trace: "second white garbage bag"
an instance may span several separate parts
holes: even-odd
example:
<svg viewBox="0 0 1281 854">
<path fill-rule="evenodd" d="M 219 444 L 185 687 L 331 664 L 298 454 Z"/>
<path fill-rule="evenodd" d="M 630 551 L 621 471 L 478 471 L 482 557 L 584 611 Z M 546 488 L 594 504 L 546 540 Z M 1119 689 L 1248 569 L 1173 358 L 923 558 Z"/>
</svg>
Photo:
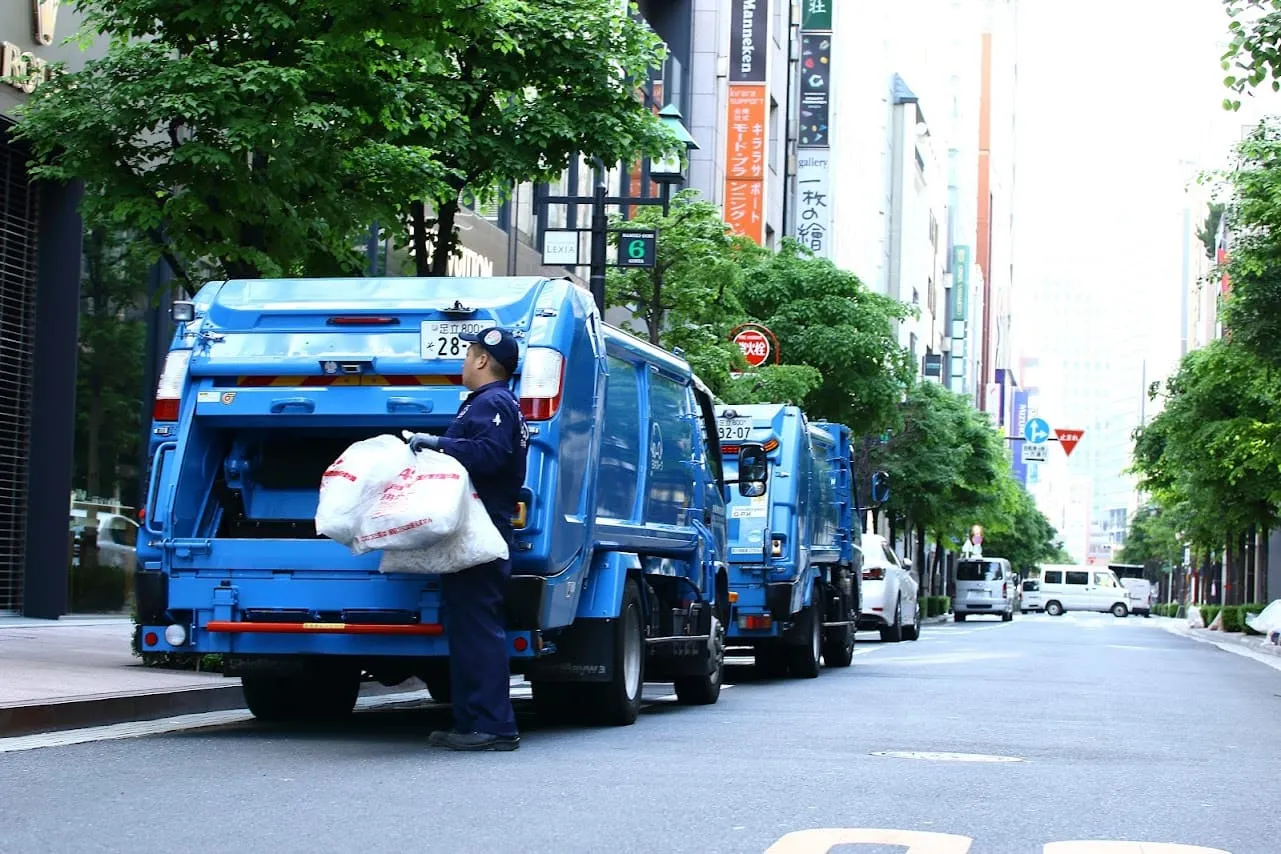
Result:
<svg viewBox="0 0 1281 854">
<path fill-rule="evenodd" d="M 394 479 L 386 483 L 376 499 L 359 514 L 354 537 L 349 546 L 358 554 L 377 549 L 388 551 L 426 548 L 453 536 L 462 525 L 465 500 L 471 490 L 470 480 L 464 467 L 453 458 L 433 450 L 422 450 L 416 454 L 410 453 L 412 463 L 400 470 Z"/>
<path fill-rule="evenodd" d="M 483 504 L 473 490 L 468 479 L 468 491 L 464 503 L 463 523 L 454 535 L 427 548 L 410 550 L 384 551 L 379 568 L 382 573 L 444 574 L 456 572 L 472 567 L 509 557 L 509 550 L 506 542 L 491 520 Z"/>
</svg>

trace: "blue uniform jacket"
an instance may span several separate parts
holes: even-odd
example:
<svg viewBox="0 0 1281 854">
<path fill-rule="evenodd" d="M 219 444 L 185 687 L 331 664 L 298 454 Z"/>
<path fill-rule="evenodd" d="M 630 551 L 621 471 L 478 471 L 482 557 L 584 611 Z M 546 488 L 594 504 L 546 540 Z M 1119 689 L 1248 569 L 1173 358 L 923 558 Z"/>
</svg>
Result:
<svg viewBox="0 0 1281 854">
<path fill-rule="evenodd" d="M 458 460 L 467 470 L 479 496 L 498 530 L 510 541 L 512 519 L 526 475 L 528 432 L 517 401 L 503 380 L 482 386 L 467 397 L 454 420 L 439 443 L 439 450 Z"/>
</svg>

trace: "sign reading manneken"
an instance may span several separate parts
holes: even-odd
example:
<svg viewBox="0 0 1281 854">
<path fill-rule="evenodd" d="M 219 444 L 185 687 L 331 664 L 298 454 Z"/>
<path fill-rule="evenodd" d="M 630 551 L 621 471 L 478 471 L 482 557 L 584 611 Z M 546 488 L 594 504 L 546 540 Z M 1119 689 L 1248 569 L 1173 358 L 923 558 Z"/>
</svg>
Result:
<svg viewBox="0 0 1281 854">
<path fill-rule="evenodd" d="M 1084 430 L 1060 429 L 1055 428 L 1055 434 L 1066 455 L 1064 456 L 1070 456 L 1075 447 L 1083 437 Z"/>
</svg>

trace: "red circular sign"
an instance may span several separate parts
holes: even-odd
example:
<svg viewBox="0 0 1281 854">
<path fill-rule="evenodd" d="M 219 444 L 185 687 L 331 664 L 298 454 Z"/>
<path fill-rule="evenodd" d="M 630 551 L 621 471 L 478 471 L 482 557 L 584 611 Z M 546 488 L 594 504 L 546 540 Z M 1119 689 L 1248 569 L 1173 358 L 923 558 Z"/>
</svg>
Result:
<svg viewBox="0 0 1281 854">
<path fill-rule="evenodd" d="M 768 338 L 760 331 L 753 329 L 743 329 L 734 336 L 733 340 L 740 348 L 748 364 L 754 367 L 759 367 L 769 359 L 771 347 Z"/>
</svg>

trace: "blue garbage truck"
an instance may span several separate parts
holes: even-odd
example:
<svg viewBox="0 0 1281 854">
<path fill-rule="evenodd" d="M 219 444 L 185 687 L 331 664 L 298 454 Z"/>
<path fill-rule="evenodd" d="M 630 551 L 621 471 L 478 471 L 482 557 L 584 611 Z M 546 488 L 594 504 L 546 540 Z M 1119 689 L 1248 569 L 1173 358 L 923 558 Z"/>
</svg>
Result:
<svg viewBox="0 0 1281 854">
<path fill-rule="evenodd" d="M 731 608 L 727 642 L 731 650 L 753 653 L 758 670 L 768 676 L 818 677 L 821 663 L 833 668 L 851 665 L 861 601 L 861 521 L 858 516 L 850 429 L 839 424 L 811 420 L 795 405 L 768 404 L 718 407 L 718 432 L 729 478 L 738 476 L 736 454 L 745 445 L 760 446 L 767 456 L 768 468 L 756 486 L 732 496 L 729 509 L 729 579 Z"/>
<path fill-rule="evenodd" d="M 437 700 L 449 701 L 448 614 L 442 612 L 439 577 L 379 572 L 379 551 L 358 555 L 316 533 L 314 521 L 322 472 L 353 442 L 379 434 L 446 430 L 463 400 L 461 333 L 499 325 L 514 331 L 522 351 L 513 384 L 530 431 L 527 479 L 514 518 L 513 574 L 506 599 L 511 669 L 529 679 L 539 715 L 630 725 L 640 710 L 643 681 L 672 682 L 680 702 L 714 704 L 720 693 L 728 618 L 727 501 L 712 396 L 683 359 L 604 324 L 588 293 L 568 280 L 540 278 L 218 280 L 173 307 L 176 332 L 158 384 L 153 415 L 148 496 L 135 587 L 142 653 L 221 653 L 227 673 L 241 678 L 248 707 L 260 719 L 338 718 L 351 712 L 362 680 L 394 685 L 419 676 Z M 760 472 L 761 448 L 741 449 L 749 477 Z M 762 488 L 745 479 L 738 492 Z"/>
</svg>

